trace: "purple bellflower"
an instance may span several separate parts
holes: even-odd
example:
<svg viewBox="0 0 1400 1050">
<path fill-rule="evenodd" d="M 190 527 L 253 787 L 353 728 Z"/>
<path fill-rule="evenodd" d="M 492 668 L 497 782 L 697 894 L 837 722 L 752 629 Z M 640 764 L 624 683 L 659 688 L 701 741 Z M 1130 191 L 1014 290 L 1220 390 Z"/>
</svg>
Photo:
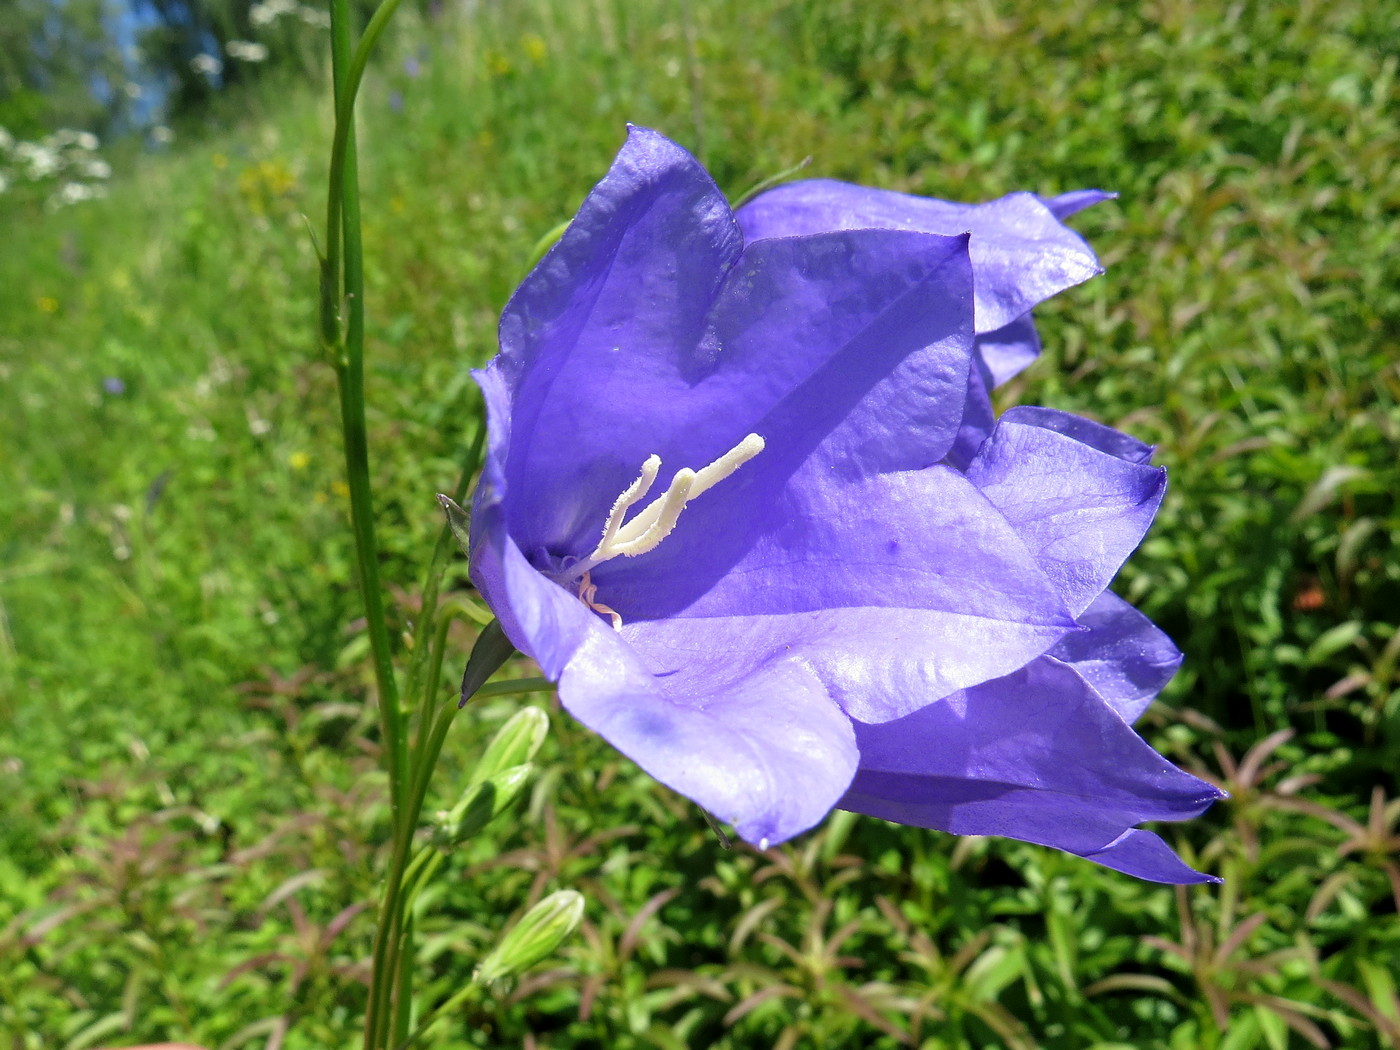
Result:
<svg viewBox="0 0 1400 1050">
<path fill-rule="evenodd" d="M 1162 633 L 1105 588 L 1149 525 L 1164 491 L 1164 472 L 1148 463 L 1152 450 L 1106 427 L 1048 409 L 1016 408 L 995 422 L 972 398 L 1024 362 L 1033 305 L 1099 271 L 1093 252 L 1058 219 L 1097 193 L 1045 201 L 1024 193 L 972 208 L 816 181 L 773 190 L 735 213 L 695 158 L 659 134 L 637 128 L 563 236 L 514 294 L 501 319 L 501 353 L 478 375 L 489 417 L 488 453 L 471 512 L 471 576 L 512 642 L 558 684 L 562 705 L 643 768 L 765 849 L 811 827 L 837 806 L 917 826 L 1037 841 L 1157 882 L 1205 881 L 1137 823 L 1197 816 L 1219 793 L 1165 761 L 1130 728 L 1181 659 Z"/>
</svg>

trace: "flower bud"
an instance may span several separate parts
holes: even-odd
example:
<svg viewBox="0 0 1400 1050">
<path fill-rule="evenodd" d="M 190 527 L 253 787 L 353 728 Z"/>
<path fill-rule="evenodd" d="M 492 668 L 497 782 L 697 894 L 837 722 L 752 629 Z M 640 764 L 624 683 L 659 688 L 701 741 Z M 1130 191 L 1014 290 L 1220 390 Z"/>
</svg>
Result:
<svg viewBox="0 0 1400 1050">
<path fill-rule="evenodd" d="M 582 894 L 573 890 L 560 890 L 546 897 L 529 910 L 501 939 L 498 945 L 482 960 L 475 974 L 476 981 L 488 983 L 515 976 L 550 954 L 576 929 L 582 918 L 585 904 Z"/>
<path fill-rule="evenodd" d="M 537 768 L 531 763 L 526 762 L 503 770 L 488 778 L 470 785 L 453 809 L 441 815 L 433 836 L 435 845 L 440 849 L 445 850 L 472 837 L 509 808 L 532 777 Z"/>
<path fill-rule="evenodd" d="M 540 708 L 528 707 L 517 711 L 496 733 L 471 775 L 469 783 L 474 784 L 486 781 L 508 769 L 528 763 L 532 760 L 548 733 L 549 723 L 548 715 Z"/>
</svg>

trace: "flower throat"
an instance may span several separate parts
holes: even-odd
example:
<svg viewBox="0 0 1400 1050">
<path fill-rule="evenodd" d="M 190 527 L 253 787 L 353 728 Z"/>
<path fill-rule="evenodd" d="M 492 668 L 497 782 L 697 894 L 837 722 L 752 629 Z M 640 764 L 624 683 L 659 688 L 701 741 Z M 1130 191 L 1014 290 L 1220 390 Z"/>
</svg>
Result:
<svg viewBox="0 0 1400 1050">
<path fill-rule="evenodd" d="M 676 473 L 666 490 L 625 523 L 623 519 L 629 510 L 647 495 L 659 474 L 662 460 L 654 453 L 643 462 L 638 478 L 622 492 L 609 511 L 599 543 L 587 557 L 564 567 L 564 579 L 579 581 L 578 595 L 594 610 L 611 616 L 614 627 L 621 627 L 621 618 L 616 612 L 592 600 L 597 589 L 591 582 L 591 569 L 616 557 L 634 557 L 653 551 L 674 529 L 685 506 L 691 501 L 730 476 L 765 448 L 765 440 L 751 432 L 729 451 L 701 469 L 683 468 Z"/>
</svg>

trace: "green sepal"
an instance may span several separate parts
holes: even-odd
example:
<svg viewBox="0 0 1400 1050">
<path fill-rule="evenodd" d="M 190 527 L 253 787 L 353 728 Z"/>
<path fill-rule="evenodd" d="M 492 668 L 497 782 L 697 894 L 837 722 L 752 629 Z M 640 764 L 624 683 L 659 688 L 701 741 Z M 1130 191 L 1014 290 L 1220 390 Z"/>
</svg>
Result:
<svg viewBox="0 0 1400 1050">
<path fill-rule="evenodd" d="M 449 526 L 463 553 L 470 557 L 470 518 L 468 513 L 449 496 L 439 493 L 436 498 L 445 511 Z"/>
<path fill-rule="evenodd" d="M 464 670 L 460 694 L 459 708 L 464 707 L 489 679 L 517 651 L 506 636 L 499 620 L 493 620 L 482 629 L 473 646 Z"/>
<path fill-rule="evenodd" d="M 534 245 L 529 255 L 525 269 L 526 274 L 533 270 L 548 252 L 562 237 L 573 220 L 566 220 L 547 231 Z"/>
</svg>

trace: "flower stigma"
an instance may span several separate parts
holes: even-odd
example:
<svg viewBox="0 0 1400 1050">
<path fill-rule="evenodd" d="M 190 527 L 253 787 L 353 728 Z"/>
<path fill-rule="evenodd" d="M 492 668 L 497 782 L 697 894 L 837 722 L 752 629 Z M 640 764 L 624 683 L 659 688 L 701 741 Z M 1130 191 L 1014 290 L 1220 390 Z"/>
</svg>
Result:
<svg viewBox="0 0 1400 1050">
<path fill-rule="evenodd" d="M 642 509 L 629 521 L 622 521 L 628 511 L 649 493 L 660 471 L 661 459 L 654 453 L 643 462 L 638 477 L 619 496 L 609 512 L 599 543 L 587 557 L 566 567 L 567 578 L 581 582 L 577 593 L 589 607 L 612 618 L 614 627 L 621 627 L 621 618 L 615 611 L 594 601 L 596 589 L 591 580 L 591 569 L 618 556 L 635 557 L 652 551 L 674 530 L 685 505 L 731 475 L 765 448 L 765 440 L 751 432 L 729 451 L 699 470 L 684 467 L 676 473 L 665 491 Z"/>
</svg>

